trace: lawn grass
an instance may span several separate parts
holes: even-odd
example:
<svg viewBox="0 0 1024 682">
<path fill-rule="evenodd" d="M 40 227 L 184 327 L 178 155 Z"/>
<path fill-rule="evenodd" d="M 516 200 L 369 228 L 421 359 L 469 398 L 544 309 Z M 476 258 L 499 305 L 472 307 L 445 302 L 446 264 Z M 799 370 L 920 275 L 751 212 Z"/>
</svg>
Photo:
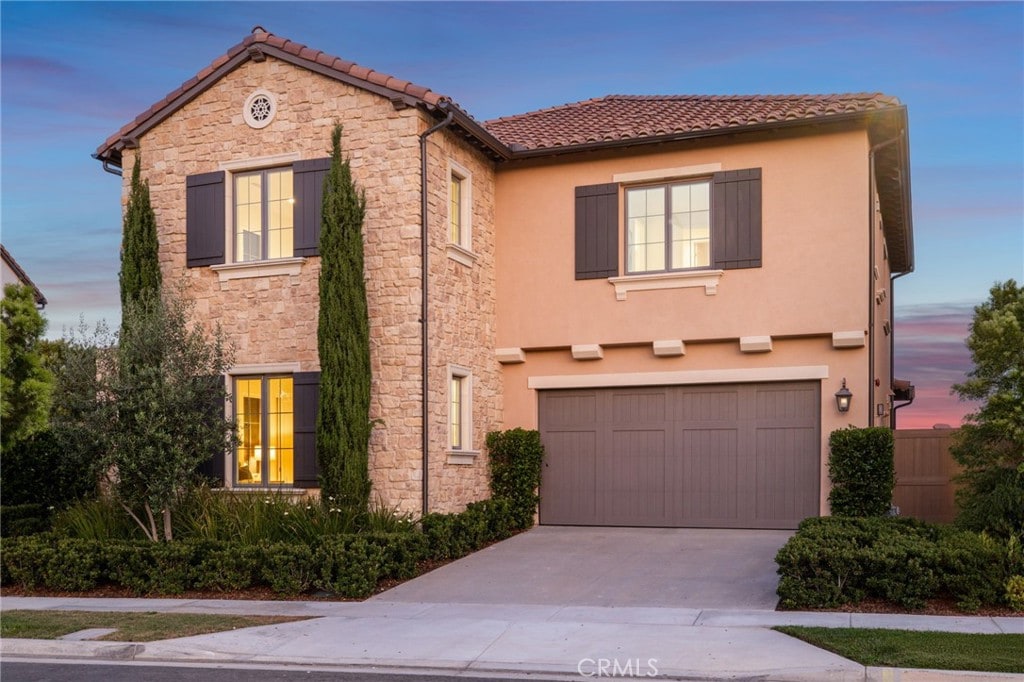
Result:
<svg viewBox="0 0 1024 682">
<path fill-rule="evenodd" d="M 111 641 L 144 642 L 218 632 L 240 628 L 304 620 L 306 617 L 260 616 L 141 612 L 110 612 L 10 610 L 0 613 L 0 638 L 55 639 L 64 635 L 90 628 L 116 628 L 117 631 L 99 639 Z"/>
<path fill-rule="evenodd" d="M 774 629 L 862 664 L 872 666 L 1013 673 L 1024 673 L 1024 635 L 1010 634 L 972 634 L 941 632 L 879 629 L 781 626 Z"/>
</svg>

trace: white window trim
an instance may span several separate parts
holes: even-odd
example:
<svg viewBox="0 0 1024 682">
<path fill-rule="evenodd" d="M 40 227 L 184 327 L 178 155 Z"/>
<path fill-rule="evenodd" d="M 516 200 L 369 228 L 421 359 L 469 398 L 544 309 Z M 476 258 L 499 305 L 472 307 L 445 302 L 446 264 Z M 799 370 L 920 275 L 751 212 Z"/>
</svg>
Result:
<svg viewBox="0 0 1024 682">
<path fill-rule="evenodd" d="M 650 182 L 666 180 L 683 179 L 699 176 L 709 175 L 722 169 L 722 163 L 710 163 L 698 165 L 671 168 L 655 169 L 643 171 L 613 174 L 612 182 L 623 184 L 642 182 Z"/>
<path fill-rule="evenodd" d="M 446 203 L 447 229 L 447 238 L 448 246 L 446 250 L 448 257 L 471 268 L 477 257 L 472 249 L 473 193 L 472 173 L 465 167 L 453 160 L 448 160 L 448 199 Z M 452 176 L 460 179 L 462 184 L 460 200 L 461 234 L 461 241 L 457 243 L 451 241 L 450 188 Z"/>
<path fill-rule="evenodd" d="M 232 266 L 247 266 L 274 263 L 274 260 L 235 262 L 234 257 L 234 202 L 233 197 L 234 175 L 279 166 L 289 166 L 302 159 L 302 152 L 289 152 L 287 153 L 222 162 L 218 165 L 218 169 L 225 171 L 224 193 L 225 197 L 225 220 L 224 231 L 226 262 L 223 266 L 213 266 L 214 271 L 219 268 L 223 271 L 232 272 Z M 221 281 L 241 278 L 266 276 L 262 273 L 240 274 L 229 275 L 218 272 Z M 298 271 L 285 273 L 273 272 L 269 274 L 298 274 Z M 239 272 L 250 272 L 243 268 L 239 268 Z M 274 259 L 280 262 L 293 259 Z"/>
<path fill-rule="evenodd" d="M 608 282 L 613 285 L 617 301 L 627 301 L 627 294 L 631 291 L 638 291 L 670 289 L 704 287 L 706 296 L 716 295 L 719 282 L 724 273 L 722 269 L 703 269 L 699 270 L 676 271 L 646 274 L 635 274 L 608 278 Z"/>
<path fill-rule="evenodd" d="M 293 276 L 300 274 L 301 268 L 306 260 L 303 256 L 288 258 L 253 261 L 234 262 L 210 266 L 210 269 L 217 273 L 220 282 L 239 279 L 288 275 Z"/>
<path fill-rule="evenodd" d="M 225 405 L 225 414 L 230 414 L 233 421 L 236 417 L 234 401 L 234 381 L 236 377 L 275 374 L 293 374 L 301 371 L 300 363 L 296 362 L 279 363 L 239 364 L 231 367 L 224 376 L 226 392 Z M 272 488 L 276 492 L 282 492 L 288 494 L 304 493 L 306 489 L 292 486 L 271 486 L 267 487 L 245 486 L 235 486 L 235 453 L 233 448 L 225 448 L 225 455 L 224 469 L 225 473 L 224 488 L 258 492 L 265 491 Z"/>
<path fill-rule="evenodd" d="M 829 375 L 829 366 L 786 366 L 780 367 L 656 372 L 637 372 L 605 374 L 532 376 L 528 378 L 528 389 L 588 388 L 671 385 L 738 383 L 827 379 Z"/>
<path fill-rule="evenodd" d="M 448 386 L 449 393 L 447 403 L 448 407 L 446 437 L 446 463 L 457 465 L 472 465 L 476 460 L 481 451 L 473 449 L 473 430 L 472 426 L 473 404 L 473 375 L 471 369 L 465 366 L 450 364 L 448 368 L 449 381 Z M 451 446 L 451 394 L 451 378 L 463 378 L 463 390 L 461 412 L 462 443 L 467 447 L 454 450 Z"/>
</svg>

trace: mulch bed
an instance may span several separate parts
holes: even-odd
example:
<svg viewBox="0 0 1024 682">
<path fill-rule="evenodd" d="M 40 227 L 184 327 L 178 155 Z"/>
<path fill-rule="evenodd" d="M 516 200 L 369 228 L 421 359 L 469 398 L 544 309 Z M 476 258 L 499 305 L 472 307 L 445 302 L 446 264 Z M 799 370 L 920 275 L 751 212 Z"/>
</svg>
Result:
<svg viewBox="0 0 1024 682">
<path fill-rule="evenodd" d="M 926 602 L 925 606 L 916 610 L 908 610 L 890 603 L 878 600 L 865 600 L 857 604 L 848 604 L 837 608 L 805 609 L 801 610 L 824 612 L 898 614 L 945 616 L 976 616 L 999 617 L 1024 617 L 1024 613 L 1012 610 L 1008 607 L 990 606 L 981 607 L 975 612 L 967 612 L 957 609 L 955 600 L 949 599 L 934 599 Z"/>
</svg>

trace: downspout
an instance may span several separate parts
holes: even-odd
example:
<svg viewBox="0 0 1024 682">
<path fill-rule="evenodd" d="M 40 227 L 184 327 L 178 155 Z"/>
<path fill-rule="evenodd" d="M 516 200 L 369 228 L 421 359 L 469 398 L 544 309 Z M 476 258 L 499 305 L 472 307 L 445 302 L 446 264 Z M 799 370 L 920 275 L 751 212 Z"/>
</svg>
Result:
<svg viewBox="0 0 1024 682">
<path fill-rule="evenodd" d="M 420 135 L 421 176 L 421 344 L 422 427 L 422 515 L 429 513 L 428 505 L 429 497 L 429 428 L 429 394 L 428 333 L 429 329 L 428 316 L 428 277 L 429 269 L 427 174 L 427 138 L 435 132 L 451 124 L 455 111 L 448 109 L 448 101 L 442 100 L 436 105 L 441 111 L 448 111 L 445 119 L 431 127 Z"/>
<path fill-rule="evenodd" d="M 868 336 L 869 340 L 868 353 L 868 388 L 869 394 L 867 427 L 874 426 L 875 394 L 875 293 L 876 285 L 875 272 L 875 247 L 876 241 L 875 234 L 876 228 L 875 183 L 875 156 L 878 150 L 900 141 L 903 135 L 902 130 L 900 135 L 870 147 L 869 152 L 869 186 L 868 190 L 869 208 L 869 248 L 868 271 L 868 293 L 869 313 Z"/>
<path fill-rule="evenodd" d="M 890 313 L 889 318 L 892 322 L 893 330 L 890 336 L 890 380 L 895 380 L 895 356 L 894 352 L 895 344 L 894 297 L 894 290 L 895 280 L 907 275 L 914 271 L 912 269 L 890 276 Z M 890 428 L 896 431 L 896 410 L 913 404 L 913 396 L 911 399 L 898 405 L 893 402 L 890 420 Z"/>
</svg>

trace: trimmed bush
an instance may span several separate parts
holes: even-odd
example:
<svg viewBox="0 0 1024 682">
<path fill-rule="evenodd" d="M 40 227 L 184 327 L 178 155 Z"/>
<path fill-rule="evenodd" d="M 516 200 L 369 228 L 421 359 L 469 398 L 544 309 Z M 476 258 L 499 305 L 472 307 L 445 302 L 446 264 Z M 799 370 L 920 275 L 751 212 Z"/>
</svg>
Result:
<svg viewBox="0 0 1024 682">
<path fill-rule="evenodd" d="M 1017 567 L 1016 550 L 1005 543 L 987 536 L 903 518 L 856 518 L 826 517 L 805 520 L 795 534 L 776 556 L 780 578 L 778 592 L 783 608 L 830 608 L 871 598 L 883 600 L 908 609 L 920 608 L 929 599 L 947 596 L 957 600 L 959 609 L 971 612 L 983 605 L 1006 604 L 1005 584 Z"/>
<path fill-rule="evenodd" d="M 21 504 L 0 507 L 0 537 L 13 537 L 37 534 L 49 530 L 51 525 L 52 509 L 45 504 Z"/>
<path fill-rule="evenodd" d="M 510 501 L 514 528 L 525 529 L 532 526 L 539 499 L 537 492 L 540 484 L 544 450 L 538 431 L 517 428 L 500 432 L 489 432 L 486 438 L 486 445 L 489 453 L 492 499 L 505 499 Z"/>
<path fill-rule="evenodd" d="M 878 427 L 866 428 L 851 428 L 833 431 L 830 437 L 829 474 L 832 486 L 829 498 L 832 515 L 857 517 L 884 516 L 889 512 L 895 480 L 894 461 L 894 441 L 891 429 Z"/>
</svg>

